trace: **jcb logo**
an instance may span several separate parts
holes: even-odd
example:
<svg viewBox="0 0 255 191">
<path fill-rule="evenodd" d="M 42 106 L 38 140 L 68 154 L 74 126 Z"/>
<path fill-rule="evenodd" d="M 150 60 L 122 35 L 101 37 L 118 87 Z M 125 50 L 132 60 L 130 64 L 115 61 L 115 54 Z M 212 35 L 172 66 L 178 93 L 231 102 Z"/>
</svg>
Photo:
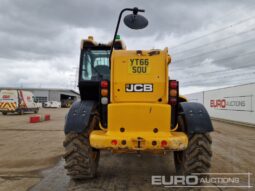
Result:
<svg viewBox="0 0 255 191">
<path fill-rule="evenodd" d="M 126 92 L 153 92 L 153 84 L 126 84 Z"/>
</svg>

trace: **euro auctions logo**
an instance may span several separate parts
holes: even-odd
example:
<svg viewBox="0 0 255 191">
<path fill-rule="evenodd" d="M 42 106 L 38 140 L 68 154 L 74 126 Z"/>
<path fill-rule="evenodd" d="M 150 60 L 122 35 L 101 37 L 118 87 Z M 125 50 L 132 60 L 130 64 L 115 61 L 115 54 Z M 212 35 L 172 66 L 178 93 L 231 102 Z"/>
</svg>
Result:
<svg viewBox="0 0 255 191">
<path fill-rule="evenodd" d="M 251 181 L 251 177 L 252 173 L 193 173 L 193 174 L 185 176 L 166 176 L 156 175 L 151 177 L 151 183 L 153 186 L 174 187 L 174 188 L 181 187 L 189 187 L 196 188 L 194 187 L 215 188 L 252 188 Z"/>
<path fill-rule="evenodd" d="M 226 100 L 224 99 L 218 99 L 216 100 L 210 100 L 210 107 L 215 108 L 226 108 Z"/>
<path fill-rule="evenodd" d="M 226 108 L 227 106 L 230 107 L 245 107 L 246 103 L 245 100 L 236 100 L 238 101 L 234 100 L 220 99 L 216 100 L 210 100 L 210 107 L 219 108 Z"/>
<path fill-rule="evenodd" d="M 198 176 L 192 175 L 188 175 L 190 176 L 168 176 L 170 177 L 162 176 L 152 176 L 152 185 L 162 185 L 166 187 L 173 187 L 175 185 L 185 185 L 194 186 L 199 184 L 199 180 Z"/>
<path fill-rule="evenodd" d="M 209 105 L 211 108 L 223 110 L 243 111 L 248 111 L 252 112 L 253 111 L 252 100 L 252 95 L 248 95 L 244 96 L 232 96 L 215 99 L 210 99 L 210 101 Z"/>
</svg>

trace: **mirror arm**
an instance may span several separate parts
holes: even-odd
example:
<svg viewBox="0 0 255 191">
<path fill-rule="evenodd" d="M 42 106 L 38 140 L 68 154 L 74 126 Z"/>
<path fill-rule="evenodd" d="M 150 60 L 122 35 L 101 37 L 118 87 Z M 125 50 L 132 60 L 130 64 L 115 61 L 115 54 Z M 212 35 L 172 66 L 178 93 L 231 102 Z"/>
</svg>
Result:
<svg viewBox="0 0 255 191">
<path fill-rule="evenodd" d="M 114 35 L 112 42 L 111 49 L 110 48 L 109 63 L 109 68 L 111 68 L 111 58 L 115 42 L 116 36 L 118 32 L 119 27 L 122 15 L 125 11 L 132 11 L 134 10 L 130 8 L 126 8 L 124 9 L 120 12 L 119 17 L 117 23 L 117 24 Z"/>
<path fill-rule="evenodd" d="M 109 63 L 109 68 L 111 68 L 111 58 L 115 42 L 116 36 L 118 32 L 119 27 L 122 15 L 125 11 L 133 11 L 134 14 L 137 14 L 139 12 L 145 12 L 145 10 L 139 9 L 136 7 L 134 8 L 126 8 L 124 9 L 120 12 L 117 24 L 114 35 L 112 42 L 111 49 L 110 48 Z"/>
</svg>

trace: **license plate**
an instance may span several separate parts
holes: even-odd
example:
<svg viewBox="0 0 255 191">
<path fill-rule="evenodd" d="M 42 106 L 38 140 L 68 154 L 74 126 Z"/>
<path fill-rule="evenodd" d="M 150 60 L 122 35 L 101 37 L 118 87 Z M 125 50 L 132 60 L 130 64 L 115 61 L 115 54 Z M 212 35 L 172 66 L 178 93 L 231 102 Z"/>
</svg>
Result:
<svg viewBox="0 0 255 191">
<path fill-rule="evenodd" d="M 148 59 L 130 59 L 129 65 L 128 68 L 128 72 L 134 74 L 146 74 L 150 73 L 150 64 Z"/>
</svg>

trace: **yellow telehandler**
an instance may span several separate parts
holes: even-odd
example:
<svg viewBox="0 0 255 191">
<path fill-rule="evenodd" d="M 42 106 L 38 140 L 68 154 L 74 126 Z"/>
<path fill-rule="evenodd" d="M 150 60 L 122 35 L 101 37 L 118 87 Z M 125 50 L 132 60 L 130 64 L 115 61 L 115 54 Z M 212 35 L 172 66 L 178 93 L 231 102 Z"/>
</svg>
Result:
<svg viewBox="0 0 255 191">
<path fill-rule="evenodd" d="M 64 156 L 68 173 L 73 179 L 78 179 L 91 178 L 95 177 L 100 155 L 100 150 L 109 150 L 115 153 L 136 152 L 134 153 L 149 152 L 156 154 L 164 154 L 170 152 L 174 152 L 174 158 L 176 169 L 180 174 L 187 175 L 194 173 L 207 173 L 210 168 L 210 162 L 212 154 L 211 147 L 212 142 L 209 134 L 213 129 L 210 118 L 204 106 L 198 103 L 188 102 L 186 98 L 179 95 L 179 82 L 168 77 L 168 66 L 172 60 L 168 53 L 168 49 L 160 50 L 156 49 L 150 50 L 126 50 L 126 46 L 118 34 L 118 30 L 122 15 L 125 11 L 131 11 L 132 13 L 125 16 L 124 22 L 130 29 L 143 29 L 148 25 L 148 21 L 143 15 L 137 14 L 145 11 L 137 8 L 126 8 L 121 11 L 117 24 L 113 40 L 107 44 L 97 43 L 91 36 L 81 42 L 81 48 L 79 72 L 79 86 L 81 101 L 77 101 L 73 103 L 66 118 L 65 129 L 64 129 L 66 137 L 64 143 L 66 152 Z"/>
</svg>

